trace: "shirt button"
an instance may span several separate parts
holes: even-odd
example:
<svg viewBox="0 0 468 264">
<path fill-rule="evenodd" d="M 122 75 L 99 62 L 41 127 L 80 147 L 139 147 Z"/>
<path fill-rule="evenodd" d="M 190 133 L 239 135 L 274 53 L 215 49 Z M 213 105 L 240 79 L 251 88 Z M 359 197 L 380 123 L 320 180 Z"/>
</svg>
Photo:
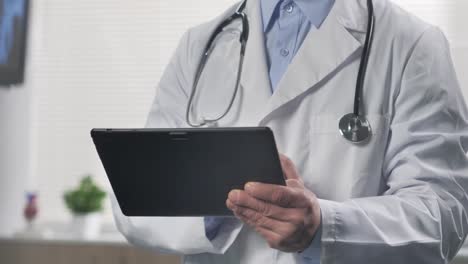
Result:
<svg viewBox="0 0 468 264">
<path fill-rule="evenodd" d="M 292 13 L 294 9 L 294 4 L 292 3 L 290 3 L 286 5 L 284 9 L 285 9 L 286 12 L 291 13 Z"/>
<path fill-rule="evenodd" d="M 280 52 L 280 54 L 284 57 L 288 56 L 289 54 L 289 50 L 287 49 L 281 49 Z"/>
</svg>

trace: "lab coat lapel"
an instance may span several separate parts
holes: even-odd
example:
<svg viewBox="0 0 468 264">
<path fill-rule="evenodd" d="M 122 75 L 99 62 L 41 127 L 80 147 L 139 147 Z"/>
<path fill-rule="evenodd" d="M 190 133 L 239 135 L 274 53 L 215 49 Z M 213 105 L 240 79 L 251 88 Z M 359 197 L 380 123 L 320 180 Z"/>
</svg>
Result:
<svg viewBox="0 0 468 264">
<path fill-rule="evenodd" d="M 244 117 L 249 120 L 244 119 L 243 124 L 253 125 L 257 125 L 266 106 L 272 95 L 267 63 L 263 27 L 263 23 L 261 17 L 260 0 L 252 0 L 247 1 L 246 12 L 249 20 L 250 32 L 246 48 L 245 58 L 241 80 L 242 92 L 246 94 L 242 97 L 244 102 L 241 110 L 245 113 Z"/>
<path fill-rule="evenodd" d="M 277 88 L 270 100 L 263 114 L 263 121 L 278 108 L 296 98 L 310 89 L 317 88 L 328 77 L 338 72 L 341 65 L 363 46 L 367 23 L 366 6 L 363 6 L 361 1 L 336 0 L 335 4 L 320 29 L 309 32 L 302 45 L 289 66 L 285 74 L 279 83 Z"/>
</svg>

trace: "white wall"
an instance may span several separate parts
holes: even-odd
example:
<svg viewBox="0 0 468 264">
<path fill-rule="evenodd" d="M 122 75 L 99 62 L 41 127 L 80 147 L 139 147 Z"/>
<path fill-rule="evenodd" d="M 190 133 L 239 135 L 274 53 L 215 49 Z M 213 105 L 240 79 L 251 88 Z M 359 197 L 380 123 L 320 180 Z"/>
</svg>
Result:
<svg viewBox="0 0 468 264">
<path fill-rule="evenodd" d="M 233 0 L 207 0 L 200 4 L 195 1 L 174 0 L 168 1 L 146 0 L 131 1 L 119 0 L 32 0 L 29 50 L 25 85 L 12 89 L 0 89 L 0 234 L 9 234 L 23 226 L 22 211 L 25 200 L 25 191 L 39 191 L 40 222 L 63 221 L 70 217 L 62 202 L 63 191 L 77 183 L 81 174 L 92 173 L 105 189 L 109 186 L 89 136 L 89 130 L 94 127 L 142 127 L 160 75 L 182 33 L 190 26 L 200 23 L 219 14 Z M 111 221 L 110 210 L 106 208 L 107 221 Z"/>
<path fill-rule="evenodd" d="M 102 186 L 109 187 L 88 133 L 92 127 L 142 127 L 154 93 L 154 88 L 181 35 L 188 27 L 210 19 L 226 8 L 234 0 L 140 0 L 136 1 L 118 0 L 35 0 L 33 7 L 33 23 L 26 85 L 19 90 L 0 90 L 0 232 L 21 226 L 21 211 L 24 200 L 24 190 L 31 189 L 38 190 L 42 221 L 64 221 L 69 217 L 61 198 L 63 191 L 78 182 L 78 177 L 85 173 L 94 173 Z M 404 7 L 441 26 L 452 42 L 454 57 L 464 92 L 468 96 L 468 35 L 466 29 L 468 18 L 464 13 L 468 8 L 468 0 L 394 0 Z M 107 220 L 111 222 L 110 213 L 107 207 Z"/>
<path fill-rule="evenodd" d="M 32 91 L 35 87 L 34 83 L 37 79 L 39 73 L 38 69 L 39 45 L 41 38 L 41 23 L 37 20 L 40 16 L 40 8 L 35 8 L 31 15 L 30 21 L 33 27 L 29 35 L 30 43 L 37 43 L 28 47 L 29 51 L 26 68 L 27 76 L 24 85 L 8 88 L 0 87 L 0 235 L 12 233 L 23 226 L 22 210 L 26 199 L 25 191 L 30 189 L 30 183 L 34 176 L 32 168 L 33 153 L 31 152 L 33 131 L 32 126 L 32 113 L 33 109 L 32 102 Z"/>
<path fill-rule="evenodd" d="M 40 54 L 37 58 L 40 62 L 40 74 L 46 78 L 36 81 L 32 94 L 34 111 L 32 119 L 34 167 L 35 179 L 31 185 L 38 189 L 41 208 L 41 221 L 67 220 L 69 215 L 65 208 L 61 197 L 64 190 L 77 183 L 81 175 L 88 173 L 94 174 L 101 185 L 109 190 L 109 185 L 89 135 L 90 129 L 94 127 L 142 127 L 154 95 L 154 89 L 166 64 L 184 31 L 189 27 L 212 18 L 220 13 L 233 0 L 209 0 L 201 2 L 182 0 L 161 1 L 149 0 L 130 1 L 124 0 L 38 0 L 36 5 L 41 5 L 43 9 L 42 21 L 44 38 L 42 40 Z M 106 208 L 107 221 L 111 219 L 109 207 Z"/>
<path fill-rule="evenodd" d="M 468 8 L 468 0 L 451 0 L 456 2 L 451 5 L 450 10 L 451 12 L 449 28 L 447 29 L 452 45 L 453 58 L 458 72 L 458 75 L 465 97 L 468 101 L 468 26 L 468 18 L 467 14 Z"/>
<path fill-rule="evenodd" d="M 7 90 L 0 87 L 0 213 L 0 234 L 9 234 L 15 229 L 21 226 L 21 222 L 18 221 L 19 208 L 23 207 L 25 183 L 30 175 L 30 135 L 31 123 L 29 111 L 30 109 L 30 90 L 26 88 Z"/>
</svg>

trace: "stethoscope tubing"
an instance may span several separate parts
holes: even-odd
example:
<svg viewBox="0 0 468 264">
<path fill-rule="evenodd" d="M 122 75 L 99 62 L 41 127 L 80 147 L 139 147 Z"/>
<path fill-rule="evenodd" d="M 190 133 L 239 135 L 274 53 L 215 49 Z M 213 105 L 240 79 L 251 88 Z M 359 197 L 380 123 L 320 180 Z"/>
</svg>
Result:
<svg viewBox="0 0 468 264">
<path fill-rule="evenodd" d="M 232 107 L 239 89 L 243 68 L 246 47 L 249 35 L 249 24 L 247 15 L 243 11 L 246 5 L 246 0 L 244 0 L 238 7 L 235 13 L 218 25 L 210 37 L 196 71 L 194 81 L 186 110 L 186 121 L 189 126 L 194 127 L 201 127 L 213 124 L 225 117 L 229 112 Z M 193 102 L 197 89 L 197 87 L 204 69 L 211 53 L 214 48 L 213 44 L 217 37 L 227 25 L 231 24 L 235 19 L 241 19 L 242 23 L 242 31 L 239 40 L 241 44 L 239 61 L 235 87 L 229 103 L 225 110 L 218 117 L 210 119 L 202 118 L 202 120 L 197 120 L 198 124 L 191 121 L 190 114 L 192 112 Z"/>
<path fill-rule="evenodd" d="M 368 19 L 366 39 L 361 57 L 361 60 L 356 84 L 353 113 L 357 116 L 361 115 L 360 108 L 363 104 L 363 95 L 362 97 L 366 74 L 373 42 L 375 21 L 374 8 L 372 0 L 367 0 Z"/>
<path fill-rule="evenodd" d="M 212 126 L 227 115 L 232 107 L 239 89 L 242 73 L 246 47 L 249 35 L 249 23 L 247 15 L 243 12 L 246 6 L 247 0 L 243 0 L 233 14 L 219 24 L 212 33 L 206 45 L 195 74 L 192 90 L 188 102 L 186 112 L 186 121 L 189 126 L 194 127 Z M 203 117 L 195 123 L 192 122 L 190 115 L 193 109 L 193 102 L 201 76 L 211 53 L 214 48 L 214 43 L 217 37 L 224 29 L 236 19 L 242 19 L 242 30 L 239 40 L 241 44 L 240 52 L 240 56 L 235 87 L 229 103 L 225 110 L 218 117 L 209 119 Z M 373 42 L 375 26 L 375 19 L 373 1 L 367 0 L 368 19 L 366 36 L 360 62 L 355 91 L 353 112 L 342 117 L 339 123 L 339 131 L 346 139 L 354 143 L 361 143 L 370 137 L 371 131 L 370 125 L 361 108 L 363 105 L 363 92 L 368 65 Z"/>
</svg>

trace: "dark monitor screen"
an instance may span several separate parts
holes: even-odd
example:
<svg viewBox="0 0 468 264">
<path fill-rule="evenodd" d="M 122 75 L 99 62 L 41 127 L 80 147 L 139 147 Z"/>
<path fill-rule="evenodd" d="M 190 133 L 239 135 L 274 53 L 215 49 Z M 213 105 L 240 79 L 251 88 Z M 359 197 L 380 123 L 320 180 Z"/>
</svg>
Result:
<svg viewBox="0 0 468 264">
<path fill-rule="evenodd" d="M 29 0 L 0 0 L 0 86 L 5 86 L 22 83 L 24 78 L 24 69 L 27 37 L 27 33 L 29 10 Z"/>
</svg>

